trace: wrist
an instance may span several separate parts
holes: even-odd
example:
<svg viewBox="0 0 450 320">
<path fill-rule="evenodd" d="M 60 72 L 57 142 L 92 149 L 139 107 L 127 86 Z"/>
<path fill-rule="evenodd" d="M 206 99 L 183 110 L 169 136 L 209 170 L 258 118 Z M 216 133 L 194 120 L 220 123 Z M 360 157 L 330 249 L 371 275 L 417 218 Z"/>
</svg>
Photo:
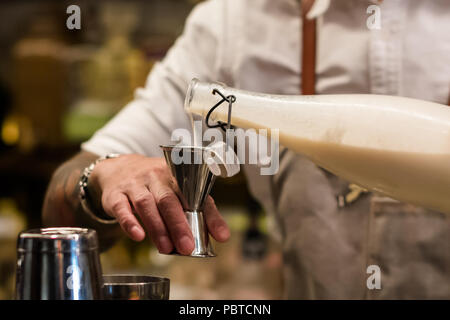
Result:
<svg viewBox="0 0 450 320">
<path fill-rule="evenodd" d="M 102 190 L 100 182 L 98 176 L 99 167 L 103 164 L 101 162 L 96 165 L 95 166 L 90 175 L 87 182 L 86 188 L 86 192 L 88 193 L 94 207 L 97 208 L 101 208 L 102 206 L 101 202 Z"/>
<path fill-rule="evenodd" d="M 114 218 L 110 216 L 105 213 L 101 204 L 101 188 L 96 174 L 94 174 L 95 169 L 98 164 L 105 160 L 119 157 L 119 154 L 110 154 L 99 158 L 94 162 L 84 169 L 79 182 L 79 199 L 82 206 L 84 212 L 96 221 L 105 224 L 112 224 L 117 222 Z"/>
</svg>

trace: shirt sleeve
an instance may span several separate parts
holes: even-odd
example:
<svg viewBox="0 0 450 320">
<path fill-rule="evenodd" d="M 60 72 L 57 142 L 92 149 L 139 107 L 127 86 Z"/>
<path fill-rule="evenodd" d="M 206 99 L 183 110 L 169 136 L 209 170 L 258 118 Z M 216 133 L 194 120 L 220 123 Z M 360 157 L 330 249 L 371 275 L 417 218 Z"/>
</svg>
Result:
<svg viewBox="0 0 450 320">
<path fill-rule="evenodd" d="M 100 156 L 110 153 L 119 153 L 124 154 L 137 153 L 149 156 L 162 156 L 159 145 L 170 143 L 172 131 L 179 128 L 183 128 L 192 131 L 190 120 L 184 109 L 184 98 L 190 81 L 194 77 L 204 81 L 214 81 L 218 79 L 218 59 L 221 48 L 220 38 L 222 25 L 221 20 L 221 7 L 223 0 L 210 0 L 196 6 L 187 19 L 183 33 L 176 41 L 162 62 L 155 64 L 146 82 L 145 88 L 136 89 L 134 100 L 129 103 L 112 119 L 86 142 L 81 145 L 82 150 L 91 152 Z"/>
</svg>

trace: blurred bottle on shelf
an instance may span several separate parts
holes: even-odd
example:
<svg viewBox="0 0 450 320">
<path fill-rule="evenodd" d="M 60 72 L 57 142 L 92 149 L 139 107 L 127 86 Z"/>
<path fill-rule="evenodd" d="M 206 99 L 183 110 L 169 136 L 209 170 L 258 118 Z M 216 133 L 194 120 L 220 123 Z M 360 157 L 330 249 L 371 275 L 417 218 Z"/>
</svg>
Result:
<svg viewBox="0 0 450 320">
<path fill-rule="evenodd" d="M 246 231 L 244 232 L 242 242 L 242 252 L 244 259 L 249 260 L 262 260 L 267 253 L 267 248 L 268 242 L 267 235 L 263 231 L 260 224 L 260 214 L 262 209 L 257 202 L 253 198 L 249 198 L 247 208 L 248 206 L 248 215 L 249 223 Z"/>
<path fill-rule="evenodd" d="M 64 119 L 64 129 L 66 137 L 70 140 L 78 142 L 89 138 L 96 130 L 102 126 L 131 99 L 136 88 L 144 85 L 146 77 L 150 69 L 150 65 L 146 59 L 145 54 L 139 49 L 133 46 L 131 39 L 139 21 L 138 17 L 139 7 L 134 3 L 116 2 L 112 3 L 102 3 L 100 12 L 100 18 L 104 36 L 103 44 L 92 54 L 88 60 L 78 66 L 78 79 L 81 90 L 80 94 L 71 106 Z"/>
<path fill-rule="evenodd" d="M 28 30 L 25 35 L 15 43 L 12 52 L 12 63 L 13 67 L 11 83 L 12 83 L 13 99 L 12 117 L 9 124 L 14 123 L 18 128 L 19 134 L 17 144 L 22 151 L 31 151 L 36 145 L 57 146 L 62 143 L 61 119 L 64 105 L 66 104 L 67 65 L 66 60 L 67 47 L 65 39 L 57 20 L 48 15 L 39 15 L 31 22 Z"/>
<path fill-rule="evenodd" d="M 14 200 L 7 198 L 0 198 L 0 300 L 13 298 L 14 282 L 14 273 L 16 262 L 16 244 L 18 233 L 26 228 L 26 222 L 25 215 L 21 212 L 19 210 Z"/>
<path fill-rule="evenodd" d="M 17 124 L 8 120 L 8 115 L 10 111 L 11 103 L 11 98 L 10 93 L 4 84 L 0 81 L 0 126 L 1 130 L 0 149 L 0 153 L 6 149 L 11 146 L 16 144 L 18 140 L 19 131 Z"/>
</svg>

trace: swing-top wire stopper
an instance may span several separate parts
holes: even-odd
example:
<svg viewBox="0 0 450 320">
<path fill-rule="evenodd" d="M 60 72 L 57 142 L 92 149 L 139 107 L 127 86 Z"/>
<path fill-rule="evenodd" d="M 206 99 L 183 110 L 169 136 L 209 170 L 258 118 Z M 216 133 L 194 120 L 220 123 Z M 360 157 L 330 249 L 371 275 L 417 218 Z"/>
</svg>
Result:
<svg viewBox="0 0 450 320">
<path fill-rule="evenodd" d="M 236 101 L 236 97 L 233 95 L 226 96 L 222 94 L 219 90 L 215 89 L 213 89 L 212 93 L 213 95 L 217 94 L 221 96 L 222 98 L 221 100 L 212 107 L 210 109 L 207 114 L 205 119 L 206 125 L 209 128 L 217 128 L 219 127 L 224 131 L 231 128 L 231 118 L 232 106 L 235 101 Z M 217 123 L 213 124 L 209 124 L 209 119 L 213 111 L 223 103 L 226 102 L 224 101 L 228 102 L 228 114 L 227 123 L 221 122 L 222 121 L 217 121 Z"/>
</svg>

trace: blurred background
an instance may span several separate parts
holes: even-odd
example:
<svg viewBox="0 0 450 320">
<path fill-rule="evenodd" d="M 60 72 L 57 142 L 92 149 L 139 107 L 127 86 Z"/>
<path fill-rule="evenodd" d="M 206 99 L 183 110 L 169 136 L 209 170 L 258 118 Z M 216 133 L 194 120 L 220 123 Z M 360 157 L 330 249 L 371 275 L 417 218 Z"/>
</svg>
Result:
<svg viewBox="0 0 450 320">
<path fill-rule="evenodd" d="M 12 299 L 14 290 L 17 234 L 22 230 L 41 227 L 41 209 L 47 184 L 55 168 L 78 151 L 80 143 L 86 140 L 132 98 L 135 89 L 142 86 L 155 61 L 162 59 L 183 28 L 185 19 L 198 0 L 157 0 L 123 1 L 1 0 L 0 5 L 0 252 L 0 299 Z M 146 274 L 171 278 L 171 299 L 280 299 L 282 290 L 281 271 L 281 256 L 277 244 L 268 237 L 266 218 L 261 208 L 248 193 L 244 177 L 240 174 L 230 179 L 217 181 L 211 193 L 232 230 L 231 240 L 225 244 L 214 244 L 218 257 L 214 259 L 200 259 L 160 255 L 150 242 L 135 243 L 124 238 L 100 257 L 104 273 L 121 273 Z M 67 6 L 77 4 L 81 9 L 81 30 L 68 30 L 66 26 Z"/>
</svg>

